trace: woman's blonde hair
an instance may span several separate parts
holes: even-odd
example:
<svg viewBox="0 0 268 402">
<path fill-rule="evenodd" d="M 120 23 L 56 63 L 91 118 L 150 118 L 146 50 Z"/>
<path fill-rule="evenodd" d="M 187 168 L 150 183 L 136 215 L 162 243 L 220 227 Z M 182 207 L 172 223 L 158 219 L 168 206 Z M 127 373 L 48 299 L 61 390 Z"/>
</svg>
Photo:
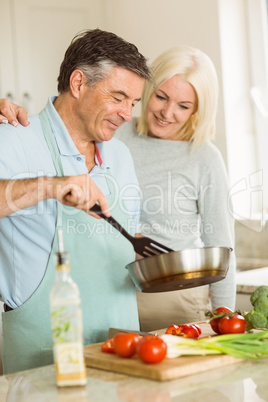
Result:
<svg viewBox="0 0 268 402">
<path fill-rule="evenodd" d="M 137 130 L 141 134 L 148 135 L 148 124 L 146 118 L 146 111 L 148 102 L 151 96 L 162 84 L 175 75 L 179 75 L 184 81 L 192 85 L 197 95 L 197 110 L 187 121 L 180 131 L 180 139 L 192 142 L 194 148 L 196 148 L 208 140 L 214 138 L 215 134 L 215 126 L 219 88 L 217 74 L 213 62 L 205 53 L 198 49 L 188 46 L 178 46 L 170 49 L 159 55 L 151 65 L 152 73 L 152 82 L 146 82 L 142 96 L 141 105 L 141 116 L 138 120 Z"/>
</svg>

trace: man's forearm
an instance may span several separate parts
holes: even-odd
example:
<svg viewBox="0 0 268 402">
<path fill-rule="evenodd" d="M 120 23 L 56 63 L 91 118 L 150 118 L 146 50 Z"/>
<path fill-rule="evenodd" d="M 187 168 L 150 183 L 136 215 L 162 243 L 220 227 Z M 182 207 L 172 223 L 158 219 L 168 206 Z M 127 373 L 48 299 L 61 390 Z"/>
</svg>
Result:
<svg viewBox="0 0 268 402">
<path fill-rule="evenodd" d="M 102 211 L 106 216 L 110 216 L 109 207 L 106 198 L 91 178 L 87 174 L 77 176 L 47 177 L 40 177 L 31 179 L 13 180 L 0 180 L 0 219 L 20 210 L 31 207 L 41 201 L 53 198 L 65 205 L 80 209 L 93 216 L 98 218 L 98 215 L 89 209 L 98 201 Z"/>
<path fill-rule="evenodd" d="M 11 180 L 0 180 L 0 219 L 20 210 L 30 207 L 45 199 L 49 198 L 46 190 L 47 186 L 47 182 L 48 178 L 44 177 L 40 177 L 31 179 Z"/>
</svg>

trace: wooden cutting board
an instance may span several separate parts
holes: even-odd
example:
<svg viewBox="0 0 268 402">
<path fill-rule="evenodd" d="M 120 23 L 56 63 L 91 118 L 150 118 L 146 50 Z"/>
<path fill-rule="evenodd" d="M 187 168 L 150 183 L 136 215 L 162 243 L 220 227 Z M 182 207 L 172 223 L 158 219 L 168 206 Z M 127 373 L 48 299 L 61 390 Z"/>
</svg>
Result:
<svg viewBox="0 0 268 402">
<path fill-rule="evenodd" d="M 180 357 L 172 359 L 167 358 L 159 364 L 145 364 L 136 356 L 129 358 L 122 358 L 116 355 L 101 352 L 101 343 L 97 344 L 85 346 L 84 354 L 85 360 L 87 366 L 130 375 L 133 376 L 146 378 L 159 381 L 165 381 L 203 372 L 209 370 L 240 362 L 242 360 L 226 355 L 204 356 L 194 356 Z"/>
</svg>

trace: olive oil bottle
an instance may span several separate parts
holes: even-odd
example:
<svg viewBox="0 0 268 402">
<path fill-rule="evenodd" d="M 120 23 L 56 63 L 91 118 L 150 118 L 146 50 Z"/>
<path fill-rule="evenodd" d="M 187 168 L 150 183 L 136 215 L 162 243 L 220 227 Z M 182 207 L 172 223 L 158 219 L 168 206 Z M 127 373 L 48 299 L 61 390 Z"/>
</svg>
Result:
<svg viewBox="0 0 268 402">
<path fill-rule="evenodd" d="M 86 385 L 86 371 L 83 353 L 83 327 L 80 295 L 78 287 L 71 277 L 70 272 L 70 265 L 68 252 L 64 251 L 62 230 L 58 230 L 58 238 L 59 250 L 56 254 L 57 263 L 56 266 L 56 277 L 50 293 L 50 306 L 52 330 L 54 359 L 56 371 L 56 379 L 58 387 L 67 386 Z"/>
</svg>

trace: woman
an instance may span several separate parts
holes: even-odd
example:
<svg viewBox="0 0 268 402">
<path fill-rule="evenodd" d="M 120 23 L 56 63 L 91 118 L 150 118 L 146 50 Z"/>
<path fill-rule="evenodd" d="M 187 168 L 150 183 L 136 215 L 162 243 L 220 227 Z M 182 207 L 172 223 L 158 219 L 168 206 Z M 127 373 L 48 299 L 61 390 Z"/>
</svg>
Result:
<svg viewBox="0 0 268 402">
<path fill-rule="evenodd" d="M 214 66 L 209 57 L 200 50 L 187 46 L 182 46 L 165 51 L 152 64 L 153 81 L 146 83 L 143 93 L 140 118 L 133 118 L 131 122 L 124 124 L 116 133 L 116 137 L 125 143 L 130 149 L 134 160 L 136 172 L 141 186 L 142 201 L 140 230 L 143 235 L 151 237 L 175 250 L 198 247 L 219 246 L 234 248 L 234 221 L 229 208 L 227 175 L 223 160 L 218 149 L 210 142 L 214 138 L 218 93 L 218 80 Z M 153 294 L 137 293 L 141 330 L 148 331 L 167 327 L 170 325 L 205 320 L 204 312 L 208 309 L 226 306 L 232 309 L 235 307 L 235 256 L 233 251 L 228 273 L 225 279 L 210 285 L 184 290 Z M 21 122 L 26 125 L 26 116 L 23 110 L 19 108 Z M 0 113 L 5 114 L 0 105 Z"/>
<path fill-rule="evenodd" d="M 218 91 L 218 81 L 214 66 L 209 57 L 200 50 L 187 46 L 183 46 L 164 51 L 152 64 L 153 82 L 147 82 L 143 92 L 140 118 L 124 124 L 116 133 L 116 137 L 125 143 L 130 148 L 142 193 L 141 226 L 141 233 L 158 241 L 175 250 L 207 246 L 222 246 L 234 248 L 234 223 L 228 203 L 228 184 L 225 166 L 219 151 L 210 141 L 214 138 Z M 221 281 L 208 286 L 174 292 L 151 294 L 137 293 L 142 330 L 158 329 L 173 324 L 204 320 L 204 310 L 221 306 L 235 307 L 235 256 L 233 252 L 227 277 Z"/>
</svg>

